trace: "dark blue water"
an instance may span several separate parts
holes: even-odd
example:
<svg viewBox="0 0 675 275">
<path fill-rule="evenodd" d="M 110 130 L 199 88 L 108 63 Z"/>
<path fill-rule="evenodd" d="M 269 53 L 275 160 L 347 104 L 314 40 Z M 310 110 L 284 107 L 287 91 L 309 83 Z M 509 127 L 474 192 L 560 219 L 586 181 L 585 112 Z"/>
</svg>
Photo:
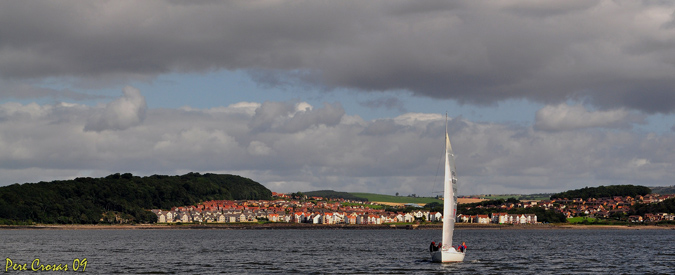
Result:
<svg viewBox="0 0 675 275">
<path fill-rule="evenodd" d="M 80 263 L 86 258 L 86 273 L 93 274 L 377 274 L 443 274 L 447 273 L 484 274 L 675 274 L 675 230 L 465 230 L 455 231 L 455 240 L 467 242 L 468 250 L 465 262 L 454 264 L 429 263 L 428 246 L 431 240 L 439 240 L 441 232 L 437 230 L 0 230 L 0 269 L 9 268 L 9 273 L 30 273 L 31 264 L 37 257 L 43 265 L 68 265 L 69 270 L 61 273 L 73 273 L 72 266 L 74 260 L 79 259 Z M 8 257 L 13 263 L 26 264 L 29 271 L 14 271 L 5 265 Z"/>
</svg>

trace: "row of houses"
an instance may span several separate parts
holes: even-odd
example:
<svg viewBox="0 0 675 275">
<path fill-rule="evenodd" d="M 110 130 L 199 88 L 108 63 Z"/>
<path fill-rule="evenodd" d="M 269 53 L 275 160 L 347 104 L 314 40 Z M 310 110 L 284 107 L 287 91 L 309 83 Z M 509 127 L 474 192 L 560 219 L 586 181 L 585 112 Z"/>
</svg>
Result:
<svg viewBox="0 0 675 275">
<path fill-rule="evenodd" d="M 443 222 L 443 213 L 418 210 L 406 213 L 396 212 L 386 212 L 380 209 L 374 209 L 370 206 L 371 202 L 350 201 L 342 199 L 338 201 L 329 201 L 317 197 L 312 201 L 294 200 L 283 194 L 274 194 L 280 199 L 269 201 L 232 201 L 224 200 L 204 202 L 193 206 L 174 207 L 170 210 L 152 210 L 157 216 L 158 223 L 192 222 L 217 223 L 244 222 L 255 222 L 261 219 L 265 219 L 274 222 L 329 224 L 375 224 L 405 222 Z M 504 212 L 518 208 L 541 207 L 547 210 L 552 209 L 569 217 L 584 216 L 603 218 L 611 217 L 616 212 L 627 214 L 631 205 L 638 202 L 643 203 L 647 202 L 652 203 L 662 201 L 674 195 L 651 195 L 633 197 L 621 197 L 578 199 L 562 199 L 535 201 L 525 201 L 517 203 L 508 203 L 500 205 L 474 206 L 483 210 L 494 211 L 489 215 L 457 215 L 457 222 L 471 223 L 520 224 L 533 224 L 538 222 L 535 214 L 508 214 Z M 643 217 L 631 216 L 630 220 L 634 222 L 653 222 L 675 219 L 673 214 L 648 214 Z"/>
<path fill-rule="evenodd" d="M 537 216 L 534 214 L 519 214 L 497 213 L 493 213 L 489 215 L 474 215 L 476 216 L 468 215 L 458 215 L 457 220 L 464 223 L 471 223 L 488 224 L 492 223 L 497 224 L 537 224 Z"/>
<path fill-rule="evenodd" d="M 157 215 L 157 223 L 172 223 L 181 222 L 185 223 L 198 222 L 205 222 L 209 223 L 216 222 L 220 223 L 231 222 L 257 222 L 260 217 L 267 217 L 267 213 L 262 212 L 244 211 L 221 211 L 223 212 L 215 211 L 174 211 L 168 210 L 154 209 L 150 210 Z"/>
<path fill-rule="evenodd" d="M 633 223 L 650 222 L 671 221 L 675 221 L 675 214 L 661 213 L 654 214 L 648 213 L 643 216 L 637 215 L 632 215 L 628 217 L 628 221 Z"/>
<path fill-rule="evenodd" d="M 170 210 L 153 209 L 152 212 L 156 214 L 158 223 L 174 223 L 178 222 L 189 223 L 195 222 L 202 223 L 217 223 L 256 222 L 262 219 L 273 222 L 328 224 L 369 224 L 425 222 L 443 222 L 443 216 L 441 212 L 431 212 L 427 210 L 417 210 L 409 212 L 388 212 L 381 209 L 374 209 L 361 202 L 354 202 L 344 205 L 339 202 L 331 201 L 316 201 L 312 202 L 282 199 L 271 201 L 260 201 L 244 200 L 240 201 L 218 200 L 203 202 L 196 205 L 188 206 L 174 207 Z M 456 221 L 471 223 L 513 223 L 520 224 L 537 222 L 536 215 L 528 214 L 517 216 L 504 213 L 493 213 L 491 218 L 486 215 L 471 216 L 459 215 Z"/>
<path fill-rule="evenodd" d="M 232 211 L 228 210 L 220 211 L 175 211 L 169 210 L 153 209 L 152 212 L 156 214 L 158 223 L 174 223 L 178 222 L 189 223 L 193 222 L 216 223 L 255 222 L 261 219 L 266 219 L 271 222 L 303 223 L 324 224 L 376 224 L 402 222 L 411 222 L 415 221 L 414 215 L 410 213 L 376 214 L 371 213 L 343 212 L 307 212 L 301 211 L 290 213 L 278 213 L 262 211 Z M 436 219 L 442 220 L 442 215 Z"/>
<path fill-rule="evenodd" d="M 280 199 L 272 201 L 233 201 L 223 200 L 209 201 L 190 206 L 174 207 L 170 210 L 155 209 L 151 211 L 157 215 L 157 222 L 161 223 L 190 222 L 220 223 L 237 222 L 255 222 L 261 219 L 265 219 L 271 222 L 306 223 L 329 224 L 376 224 L 402 222 L 427 221 L 442 221 L 442 213 L 419 210 L 407 213 L 397 212 L 389 212 L 379 209 L 368 207 L 369 202 L 351 202 L 344 205 L 340 202 L 332 201 L 303 201 Z"/>
<path fill-rule="evenodd" d="M 479 205 L 474 207 L 477 209 L 486 209 L 497 212 L 503 212 L 515 209 L 526 209 L 532 207 L 540 207 L 546 210 L 553 210 L 564 215 L 568 218 L 583 216 L 594 218 L 602 218 L 606 219 L 619 216 L 624 216 L 629 214 L 631 210 L 631 206 L 637 203 L 645 204 L 662 202 L 665 200 L 675 197 L 673 194 L 648 194 L 648 195 L 632 197 L 630 196 L 620 196 L 580 199 L 582 198 L 569 198 L 535 201 L 521 201 L 517 203 L 506 203 L 499 205 Z M 661 213 L 646 214 L 644 217 L 636 215 L 631 216 L 627 219 L 632 222 L 654 222 L 670 220 L 673 214 Z M 479 215 L 468 217 L 458 218 L 459 221 L 476 223 L 495 222 L 492 218 L 485 215 Z"/>
<path fill-rule="evenodd" d="M 582 216 L 586 216 L 596 218 L 609 218 L 618 213 L 625 215 L 629 213 L 632 205 L 636 203 L 648 204 L 651 203 L 658 203 L 675 196 L 671 194 L 667 195 L 653 194 L 633 197 L 627 196 L 624 197 L 620 196 L 582 199 L 578 198 L 574 199 L 557 199 L 539 202 L 546 209 L 552 208 L 563 214 L 568 218 Z M 650 221 L 659 221 L 664 219 L 650 218 Z M 634 216 L 631 220 L 638 220 Z"/>
<path fill-rule="evenodd" d="M 259 210 L 255 211 L 247 210 L 200 210 L 196 208 L 177 208 L 172 210 L 153 209 L 152 212 L 156 214 L 158 223 L 174 223 L 178 222 L 189 223 L 195 222 L 204 223 L 221 223 L 256 222 L 261 219 L 266 219 L 271 222 L 326 224 L 377 224 L 402 222 L 407 223 L 418 221 L 440 222 L 444 219 L 440 212 L 416 211 L 405 213 L 392 213 L 338 212 L 315 211 L 313 212 L 299 211 L 288 213 L 284 212 L 280 213 L 269 211 Z M 493 213 L 490 217 L 486 215 L 469 216 L 460 214 L 457 218 L 458 222 L 486 224 L 490 223 L 507 224 L 533 224 L 538 222 L 535 214 L 519 214 Z"/>
</svg>

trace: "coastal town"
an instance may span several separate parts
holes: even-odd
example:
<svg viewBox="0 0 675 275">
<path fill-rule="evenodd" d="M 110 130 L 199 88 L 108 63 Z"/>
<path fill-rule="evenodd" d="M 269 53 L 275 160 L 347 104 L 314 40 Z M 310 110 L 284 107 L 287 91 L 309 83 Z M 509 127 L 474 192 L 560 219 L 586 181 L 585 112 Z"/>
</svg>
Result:
<svg viewBox="0 0 675 275">
<path fill-rule="evenodd" d="M 311 197 L 303 199 L 294 199 L 287 194 L 273 193 L 274 200 L 218 200 L 203 202 L 196 205 L 176 207 L 167 210 L 157 209 L 150 210 L 156 214 L 158 223 L 239 223 L 265 221 L 273 222 L 322 224 L 362 224 L 421 223 L 443 222 L 443 213 L 421 209 L 400 208 L 401 211 L 387 211 L 380 207 L 375 207 L 378 203 L 337 199 L 327 199 L 320 197 Z M 532 201 L 520 201 L 516 203 L 505 203 L 500 205 L 474 206 L 492 213 L 485 215 L 470 215 L 458 214 L 456 220 L 460 223 L 495 224 L 534 224 L 541 223 L 535 214 L 507 214 L 509 210 L 537 207 L 563 214 L 566 218 L 579 217 L 606 218 L 626 216 L 629 222 L 654 222 L 675 220 L 675 213 L 651 213 L 642 215 L 628 215 L 632 205 L 638 203 L 642 204 L 657 203 L 675 196 L 671 195 L 648 194 L 644 196 L 578 199 L 560 199 Z"/>
</svg>

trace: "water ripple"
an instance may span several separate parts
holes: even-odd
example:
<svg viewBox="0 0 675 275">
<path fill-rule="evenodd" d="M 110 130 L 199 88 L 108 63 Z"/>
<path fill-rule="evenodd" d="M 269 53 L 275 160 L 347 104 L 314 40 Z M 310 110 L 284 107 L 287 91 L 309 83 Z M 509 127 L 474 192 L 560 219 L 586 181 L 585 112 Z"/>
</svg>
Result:
<svg viewBox="0 0 675 275">
<path fill-rule="evenodd" d="M 439 264 L 429 262 L 428 243 L 441 237 L 439 230 L 170 230 L 2 230 L 1 255 L 17 263 L 29 263 L 37 257 L 45 264 L 72 263 L 74 259 L 87 259 L 86 273 L 98 274 L 468 274 L 670 274 L 675 268 L 675 230 L 470 230 L 455 231 L 456 240 L 465 241 L 469 247 L 464 263 Z"/>
</svg>

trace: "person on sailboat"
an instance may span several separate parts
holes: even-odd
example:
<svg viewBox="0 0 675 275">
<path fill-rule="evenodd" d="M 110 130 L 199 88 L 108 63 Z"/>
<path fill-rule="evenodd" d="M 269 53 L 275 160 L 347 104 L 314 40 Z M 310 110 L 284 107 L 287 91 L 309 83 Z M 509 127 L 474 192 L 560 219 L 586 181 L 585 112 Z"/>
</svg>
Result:
<svg viewBox="0 0 675 275">
<path fill-rule="evenodd" d="M 432 241 L 429 248 L 430 252 L 436 251 L 437 250 L 436 247 L 435 242 Z"/>
<path fill-rule="evenodd" d="M 463 252 L 461 253 L 465 252 L 465 251 L 467 247 L 465 243 L 466 242 L 461 242 L 463 243 L 459 246 L 460 252 Z"/>
</svg>

